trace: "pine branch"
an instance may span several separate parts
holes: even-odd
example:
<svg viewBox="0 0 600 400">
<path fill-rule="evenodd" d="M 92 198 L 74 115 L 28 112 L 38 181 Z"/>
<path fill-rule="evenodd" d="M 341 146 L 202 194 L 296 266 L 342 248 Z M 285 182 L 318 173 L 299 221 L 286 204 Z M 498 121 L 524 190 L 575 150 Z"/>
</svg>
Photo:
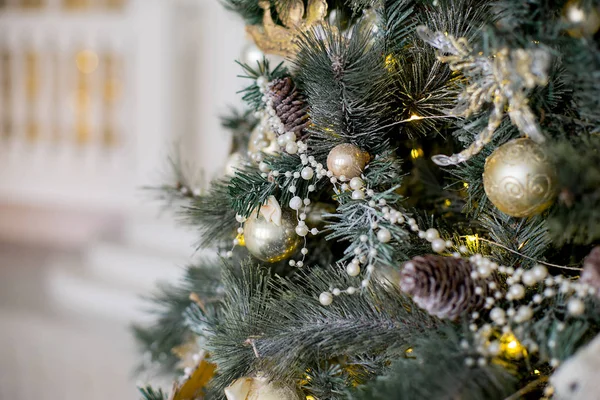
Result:
<svg viewBox="0 0 600 400">
<path fill-rule="evenodd" d="M 389 92 L 385 90 L 388 85 L 389 75 L 384 67 L 380 45 L 371 35 L 357 28 L 352 28 L 351 38 L 338 34 L 332 26 L 325 26 L 322 31 L 311 31 L 305 34 L 299 44 L 300 50 L 295 61 L 297 69 L 297 80 L 308 99 L 312 124 L 308 129 L 312 134 L 309 140 L 309 144 L 315 157 L 322 161 L 333 146 L 342 142 L 351 142 L 373 154 L 377 153 L 382 145 L 381 135 L 385 134 L 380 128 L 389 109 Z"/>
<path fill-rule="evenodd" d="M 496 400 L 502 400 L 516 390 L 516 380 L 498 365 L 487 365 L 483 367 L 465 367 L 464 358 L 469 355 L 459 345 L 460 339 L 456 333 L 446 329 L 443 334 L 429 334 L 415 338 L 411 344 L 412 351 L 409 355 L 396 359 L 386 373 L 382 376 L 351 394 L 351 398 L 355 400 L 395 399 L 410 400 L 435 399 L 454 399 L 477 400 L 483 399 Z"/>
<path fill-rule="evenodd" d="M 190 294 L 194 293 L 205 302 L 205 308 L 211 315 L 215 315 L 219 312 L 222 286 L 220 279 L 220 269 L 207 262 L 207 264 L 187 267 L 184 277 L 178 285 L 166 285 L 161 287 L 159 292 L 147 300 L 152 307 L 149 311 L 156 317 L 156 322 L 149 326 L 135 325 L 133 329 L 141 352 L 149 354 L 151 363 L 160 365 L 162 371 L 172 373 L 178 360 L 172 352 L 172 349 L 185 343 L 191 333 L 184 323 L 184 311 L 191 305 Z M 138 370 L 145 370 L 147 365 L 139 365 Z"/>
<path fill-rule="evenodd" d="M 243 99 L 254 112 L 264 108 L 263 95 L 255 81 L 262 76 L 269 81 L 286 77 L 289 73 L 286 67 L 281 63 L 277 65 L 274 69 L 271 69 L 269 60 L 263 57 L 263 60 L 257 63 L 256 67 L 251 66 L 238 62 L 238 64 L 244 69 L 244 74 L 239 76 L 239 77 L 252 80 L 252 83 L 247 87 L 239 92 L 243 94 Z"/>
<path fill-rule="evenodd" d="M 376 282 L 360 295 L 340 296 L 330 307 L 323 307 L 318 303 L 317 296 L 334 282 L 342 287 L 359 284 L 358 278 L 350 278 L 343 272 L 335 269 L 317 270 L 301 274 L 293 279 L 270 278 L 252 265 L 246 262 L 239 277 L 229 272 L 224 273 L 225 299 L 221 318 L 212 321 L 211 336 L 208 341 L 208 347 L 219 370 L 219 376 L 214 378 L 210 393 L 222 393 L 222 389 L 238 377 L 260 371 L 275 380 L 284 382 L 297 380 L 304 376 L 306 370 L 320 365 L 321 361 L 340 357 L 354 359 L 350 364 L 357 364 L 360 357 L 369 355 L 383 359 L 408 349 L 413 337 L 435 329 L 439 322 L 412 306 L 409 300 L 400 295 L 393 287 L 380 285 Z M 197 331 L 196 322 L 206 320 L 198 308 L 193 306 L 187 312 L 187 319 L 192 330 Z"/>
<path fill-rule="evenodd" d="M 138 388 L 138 389 L 142 396 L 142 400 L 167 400 L 167 394 L 163 393 L 162 389 L 154 390 L 151 386 L 147 386 L 143 388 Z"/>
<path fill-rule="evenodd" d="M 226 205 L 230 204 L 229 189 L 230 181 L 226 178 L 213 181 L 210 188 L 206 193 L 191 200 L 188 206 L 182 207 L 180 214 L 185 223 L 195 228 L 199 231 L 199 240 L 196 248 L 205 248 L 229 246 L 236 234 L 236 229 L 239 224 L 236 220 L 236 214 L 235 210 Z"/>
<path fill-rule="evenodd" d="M 589 244 L 600 239 L 600 152 L 600 137 L 587 135 L 570 141 L 564 140 L 558 141 L 550 147 L 553 158 L 554 164 L 558 166 L 559 204 L 554 209 L 548 221 L 550 233 L 557 244 L 563 245 L 567 243 Z"/>
</svg>

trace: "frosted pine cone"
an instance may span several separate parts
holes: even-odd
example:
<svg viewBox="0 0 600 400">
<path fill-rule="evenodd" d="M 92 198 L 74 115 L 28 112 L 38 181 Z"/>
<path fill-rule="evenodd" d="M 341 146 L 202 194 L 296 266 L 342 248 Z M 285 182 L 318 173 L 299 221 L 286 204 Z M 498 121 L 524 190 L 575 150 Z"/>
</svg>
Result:
<svg viewBox="0 0 600 400">
<path fill-rule="evenodd" d="M 491 294 L 487 284 L 492 278 L 474 280 L 471 276 L 473 268 L 470 262 L 465 259 L 430 255 L 416 257 L 406 263 L 401 271 L 400 284 L 401 290 L 412 297 L 414 302 L 432 315 L 447 319 L 455 319 L 465 312 L 480 310 L 484 306 L 486 297 Z M 476 287 L 480 287 L 481 291 L 477 294 Z"/>
<path fill-rule="evenodd" d="M 598 246 L 593 248 L 589 255 L 585 259 L 583 265 L 583 270 L 580 278 L 581 282 L 587 283 L 596 290 L 596 295 L 600 297 L 600 246 Z"/>
<path fill-rule="evenodd" d="M 309 125 L 308 106 L 304 98 L 298 90 L 290 77 L 285 78 L 277 79 L 271 82 L 266 93 L 266 94 L 272 101 L 272 105 L 284 126 L 286 132 L 294 132 L 298 140 L 305 136 L 305 128 Z"/>
</svg>

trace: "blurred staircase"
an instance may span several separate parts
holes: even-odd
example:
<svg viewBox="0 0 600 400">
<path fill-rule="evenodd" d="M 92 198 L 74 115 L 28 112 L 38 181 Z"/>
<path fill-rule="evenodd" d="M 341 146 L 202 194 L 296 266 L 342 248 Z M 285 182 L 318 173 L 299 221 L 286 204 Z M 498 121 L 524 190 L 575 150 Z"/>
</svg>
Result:
<svg viewBox="0 0 600 400">
<path fill-rule="evenodd" d="M 151 315 L 144 312 L 150 305 L 140 297 L 155 292 L 157 282 L 173 283 L 181 278 L 184 266 L 200 255 L 193 252 L 194 235 L 174 223 L 167 215 L 159 219 L 143 217 L 129 219 L 118 234 L 112 233 L 93 240 L 80 251 L 59 251 L 46 256 L 42 249 L 33 251 L 41 254 L 28 256 L 26 247 L 12 259 L 5 257 L 0 262 L 0 392 L 0 400 L 40 399 L 53 400 L 76 400 L 83 398 L 90 400 L 129 400 L 137 398 L 135 384 L 155 377 L 133 376 L 134 367 L 144 358 L 136 348 L 130 329 L 132 322 L 145 323 L 151 321 Z M 9 254 L 14 246 L 6 247 Z"/>
<path fill-rule="evenodd" d="M 148 304 L 141 296 L 148 296 L 156 291 L 158 283 L 170 284 L 175 283 L 181 278 L 185 266 L 192 260 L 194 253 L 193 245 L 194 239 L 193 235 L 165 219 L 161 220 L 139 219 L 127 221 L 120 235 L 98 240 L 88 245 L 78 257 L 59 257 L 50 263 L 46 280 L 46 288 L 49 302 L 60 312 L 74 317 L 91 315 L 127 325 L 134 321 L 139 322 L 147 322 L 150 316 L 143 311 L 148 309 Z"/>
</svg>

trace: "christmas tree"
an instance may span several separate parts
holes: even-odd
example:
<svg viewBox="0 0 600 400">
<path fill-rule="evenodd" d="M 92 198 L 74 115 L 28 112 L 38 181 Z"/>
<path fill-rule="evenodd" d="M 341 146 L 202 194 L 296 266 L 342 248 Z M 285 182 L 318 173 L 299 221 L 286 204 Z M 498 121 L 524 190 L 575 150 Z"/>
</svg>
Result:
<svg viewBox="0 0 600 400">
<path fill-rule="evenodd" d="M 224 5 L 244 19 L 250 36 L 264 53 L 286 57 L 279 66 L 265 60 L 240 68 L 249 85 L 242 93 L 247 108 L 223 118 L 223 125 L 232 131 L 234 144 L 226 172 L 201 193 L 192 189 L 181 166 L 173 162 L 175 179 L 157 189 L 199 233 L 199 248 L 215 249 L 217 255 L 189 267 L 180 286 L 166 287 L 154 300 L 157 316 L 155 325 L 136 327 L 136 334 L 151 363 L 176 379 L 171 394 L 148 386 L 140 389 L 144 399 L 362 399 L 598 399 L 600 352 L 600 302 L 600 215 L 600 1 L 496 0 L 224 0 Z"/>
</svg>

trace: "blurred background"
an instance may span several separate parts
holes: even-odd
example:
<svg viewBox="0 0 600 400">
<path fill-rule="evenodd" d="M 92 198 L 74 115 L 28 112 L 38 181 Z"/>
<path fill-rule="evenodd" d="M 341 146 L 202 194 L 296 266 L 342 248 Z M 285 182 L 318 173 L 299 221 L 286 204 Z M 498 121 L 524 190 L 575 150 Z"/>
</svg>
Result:
<svg viewBox="0 0 600 400">
<path fill-rule="evenodd" d="M 0 0 L 0 400 L 43 399 L 137 399 L 135 384 L 148 378 L 131 375 L 140 358 L 128 329 L 132 321 L 147 320 L 139 294 L 150 294 L 157 280 L 175 281 L 189 259 L 200 255 L 193 253 L 194 234 L 176 225 L 171 214 L 162 211 L 140 187 L 160 184 L 166 179 L 167 157 L 177 151 L 208 178 L 222 172 L 231 141 L 221 128 L 218 116 L 226 113 L 228 106 L 240 104 L 236 91 L 244 84 L 235 78 L 241 69 L 232 61 L 257 54 L 245 37 L 243 24 L 216 0 Z"/>
</svg>

